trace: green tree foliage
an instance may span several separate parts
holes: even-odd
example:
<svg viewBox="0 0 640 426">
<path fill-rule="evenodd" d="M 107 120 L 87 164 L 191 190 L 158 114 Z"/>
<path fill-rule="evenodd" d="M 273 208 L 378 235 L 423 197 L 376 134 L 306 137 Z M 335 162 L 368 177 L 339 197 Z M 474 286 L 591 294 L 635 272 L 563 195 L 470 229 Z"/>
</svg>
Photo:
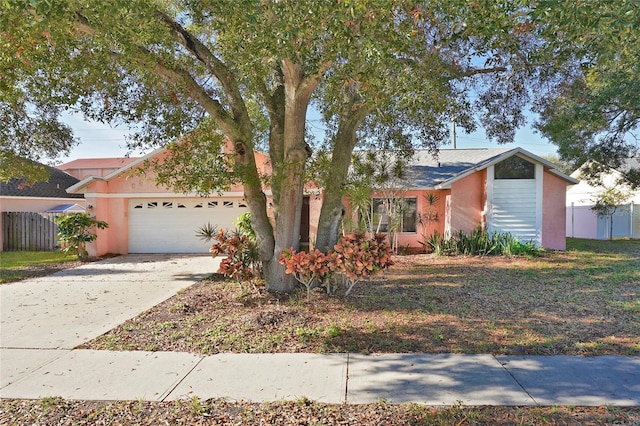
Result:
<svg viewBox="0 0 640 426">
<path fill-rule="evenodd" d="M 58 226 L 58 233 L 60 241 L 64 243 L 63 251 L 66 253 L 74 253 L 81 259 L 88 257 L 88 253 L 86 249 L 86 243 L 94 241 L 97 239 L 96 229 L 104 229 L 108 228 L 108 224 L 103 221 L 99 221 L 93 218 L 87 213 L 72 213 L 56 218 L 56 222 Z"/>
<path fill-rule="evenodd" d="M 12 179 L 24 179 L 27 186 L 39 182 L 47 182 L 50 176 L 50 170 L 46 167 L 29 159 L 18 156 L 13 151 L 7 150 L 0 150 L 0 182 L 7 182 Z"/>
<path fill-rule="evenodd" d="M 546 63 L 531 61 L 544 48 L 526 14 L 530 11 L 515 2 L 473 2 L 452 0 L 418 3 L 401 0 L 295 1 L 229 0 L 117 0 L 106 2 L 87 0 L 7 0 L 0 3 L 0 116 L 7 125 L 0 130 L 0 151 L 38 155 L 65 151 L 75 143 L 69 129 L 60 122 L 60 112 L 68 110 L 102 122 L 132 125 L 131 147 L 167 146 L 171 158 L 155 165 L 159 181 L 179 191 L 207 194 L 223 191 L 233 183 L 242 184 L 270 290 L 289 291 L 294 287 L 278 260 L 281 250 L 298 246 L 304 178 L 314 148 L 329 169 L 331 178 L 318 181 L 325 190 L 317 237 L 319 247 L 334 246 L 342 210 L 341 200 L 352 153 L 356 145 L 410 151 L 416 146 L 434 150 L 448 139 L 448 124 L 452 117 L 469 132 L 482 123 L 489 137 L 501 142 L 512 141 L 516 128 L 524 123 L 523 108 L 555 73 Z M 307 109 L 313 102 L 329 128 L 326 139 L 311 147 L 306 126 Z M 254 157 L 256 150 L 268 151 L 273 172 L 262 176 Z M 274 226 L 267 216 L 266 189 L 273 193 Z"/>
<path fill-rule="evenodd" d="M 531 17 L 531 25 L 536 26 L 545 40 L 547 55 L 566 60 L 562 79 L 558 79 L 551 96 L 541 97 L 537 103 L 537 110 L 542 114 L 537 127 L 558 146 L 561 159 L 577 165 L 588 163 L 583 172 L 596 177 L 610 168 L 618 169 L 620 165 L 627 158 L 639 155 L 638 128 L 640 121 L 640 18 L 640 2 L 624 0 L 602 1 L 538 1 Z M 640 183 L 640 169 L 624 171 L 627 182 L 637 187 Z"/>
</svg>

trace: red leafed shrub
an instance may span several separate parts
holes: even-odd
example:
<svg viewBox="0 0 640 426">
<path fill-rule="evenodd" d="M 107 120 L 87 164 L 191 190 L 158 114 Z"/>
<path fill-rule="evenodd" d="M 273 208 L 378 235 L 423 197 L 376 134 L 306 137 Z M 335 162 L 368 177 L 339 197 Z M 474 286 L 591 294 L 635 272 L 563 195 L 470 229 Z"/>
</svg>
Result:
<svg viewBox="0 0 640 426">
<path fill-rule="evenodd" d="M 292 247 L 281 252 L 279 263 L 286 265 L 286 274 L 293 274 L 297 281 L 304 285 L 307 290 L 307 299 L 309 299 L 311 289 L 314 283 L 321 282 L 326 274 L 330 271 L 329 266 L 329 257 L 317 249 L 309 252 L 295 252 Z"/>
<path fill-rule="evenodd" d="M 386 242 L 386 236 L 377 233 L 373 238 L 366 238 L 363 233 L 353 233 L 341 237 L 337 244 L 325 255 L 317 249 L 311 252 L 294 252 L 292 248 L 281 253 L 280 262 L 286 266 L 286 273 L 294 275 L 298 281 L 306 286 L 308 298 L 312 285 L 316 282 L 320 282 L 331 272 L 335 272 L 344 276 L 347 282 L 347 289 L 344 295 L 348 296 L 357 283 L 372 276 L 394 264 L 391 259 L 392 249 Z"/>
<path fill-rule="evenodd" d="M 370 279 L 373 275 L 386 268 L 393 265 L 393 261 L 391 259 L 392 249 L 386 241 L 386 236 L 381 234 L 375 234 L 373 238 L 367 239 L 363 233 L 352 233 L 341 237 L 341 238 L 330 253 L 331 261 L 331 269 L 340 273 L 345 276 L 348 282 L 348 287 L 345 295 L 349 295 L 355 285 L 359 282 L 365 279 Z"/>
<path fill-rule="evenodd" d="M 259 258 L 259 254 L 256 243 L 240 232 L 230 232 L 220 229 L 214 238 L 217 242 L 209 250 L 214 258 L 221 255 L 226 257 L 221 260 L 218 272 L 228 277 L 233 278 L 242 286 L 243 282 L 247 282 L 252 280 L 261 276 L 261 264 Z"/>
</svg>

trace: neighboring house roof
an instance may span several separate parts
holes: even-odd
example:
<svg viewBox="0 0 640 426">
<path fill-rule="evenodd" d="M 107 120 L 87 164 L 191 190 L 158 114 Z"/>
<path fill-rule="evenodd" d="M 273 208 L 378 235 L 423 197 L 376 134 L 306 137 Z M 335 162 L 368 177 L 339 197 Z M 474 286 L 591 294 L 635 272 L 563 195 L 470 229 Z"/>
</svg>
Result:
<svg viewBox="0 0 640 426">
<path fill-rule="evenodd" d="M 78 183 L 78 179 L 54 167 L 44 166 L 49 170 L 50 174 L 48 182 L 38 182 L 30 186 L 25 185 L 25 179 L 18 179 L 16 178 L 4 183 L 0 183 L 0 195 L 5 196 L 32 197 L 61 198 L 83 198 L 83 194 L 68 194 L 66 189 Z"/>
<path fill-rule="evenodd" d="M 417 151 L 409 168 L 409 172 L 413 187 L 441 189 L 449 188 L 452 183 L 472 173 L 486 168 L 517 154 L 543 164 L 545 168 L 571 184 L 577 184 L 577 180 L 557 170 L 554 164 L 521 148 L 483 148 L 479 149 L 441 149 L 435 158 L 429 151 Z"/>
<path fill-rule="evenodd" d="M 136 157 L 114 157 L 112 158 L 95 158 L 77 159 L 57 166 L 60 170 L 79 169 L 90 169 L 109 168 L 118 169 L 139 159 Z"/>
<path fill-rule="evenodd" d="M 47 210 L 46 212 L 51 213 L 68 213 L 85 212 L 86 210 L 85 208 L 77 204 L 61 204 Z"/>
</svg>

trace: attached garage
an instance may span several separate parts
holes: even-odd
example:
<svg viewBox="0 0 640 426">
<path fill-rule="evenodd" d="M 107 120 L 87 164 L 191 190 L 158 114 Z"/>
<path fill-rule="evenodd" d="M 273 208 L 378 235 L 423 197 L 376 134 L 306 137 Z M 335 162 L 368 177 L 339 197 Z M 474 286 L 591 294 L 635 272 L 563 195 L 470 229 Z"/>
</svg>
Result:
<svg viewBox="0 0 640 426">
<path fill-rule="evenodd" d="M 248 211 L 246 203 L 240 198 L 205 198 L 197 197 L 189 198 L 185 197 L 165 198 L 130 199 L 128 209 L 128 253 L 207 253 L 212 243 L 203 241 L 196 236 L 197 229 L 208 222 L 220 228 L 234 229 L 233 221 L 241 214 Z"/>
</svg>

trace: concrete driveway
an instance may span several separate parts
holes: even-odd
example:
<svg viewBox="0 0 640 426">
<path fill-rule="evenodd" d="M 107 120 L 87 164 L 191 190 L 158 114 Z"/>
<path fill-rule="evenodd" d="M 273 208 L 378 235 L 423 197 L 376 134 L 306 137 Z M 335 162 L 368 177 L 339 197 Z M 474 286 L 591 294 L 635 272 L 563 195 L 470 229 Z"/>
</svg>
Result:
<svg viewBox="0 0 640 426">
<path fill-rule="evenodd" d="M 84 265 L 47 276 L 0 286 L 0 348 L 47 349 L 69 349 L 96 337 L 172 296 L 179 290 L 187 287 L 216 271 L 218 267 L 217 261 L 206 255 L 126 255 Z"/>
</svg>

